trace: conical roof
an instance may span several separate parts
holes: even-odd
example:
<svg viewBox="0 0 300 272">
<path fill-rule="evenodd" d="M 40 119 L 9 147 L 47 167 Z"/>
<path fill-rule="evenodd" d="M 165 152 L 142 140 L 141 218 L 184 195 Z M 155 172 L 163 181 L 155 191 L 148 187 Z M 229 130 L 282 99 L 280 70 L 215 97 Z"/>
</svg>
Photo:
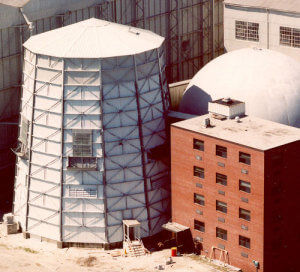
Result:
<svg viewBox="0 0 300 272">
<path fill-rule="evenodd" d="M 24 43 L 24 47 L 34 53 L 64 58 L 102 58 L 137 54 L 160 47 L 164 40 L 164 38 L 150 31 L 136 28 L 129 26 L 114 23 L 98 19 L 92 18 L 87 20 L 64 27 L 33 36 Z"/>
</svg>

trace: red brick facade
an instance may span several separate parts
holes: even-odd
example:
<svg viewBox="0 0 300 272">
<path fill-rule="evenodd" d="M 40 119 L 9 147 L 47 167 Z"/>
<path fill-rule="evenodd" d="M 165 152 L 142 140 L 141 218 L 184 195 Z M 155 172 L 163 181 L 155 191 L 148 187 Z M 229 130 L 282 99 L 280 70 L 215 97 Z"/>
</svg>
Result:
<svg viewBox="0 0 300 272">
<path fill-rule="evenodd" d="M 272 192 L 280 189 L 277 184 L 272 187 L 268 185 L 274 181 L 274 176 L 279 175 L 279 183 L 284 175 L 299 190 L 300 179 L 295 166 L 295 162 L 289 164 L 289 161 L 295 161 L 297 150 L 300 151 L 300 144 L 297 142 L 267 151 L 262 151 L 172 126 L 171 131 L 171 180 L 172 202 L 172 221 L 190 227 L 193 237 L 201 239 L 203 248 L 201 254 L 211 256 L 213 246 L 227 250 L 230 264 L 242 268 L 242 271 L 257 272 L 252 260 L 259 261 L 259 271 L 269 272 L 278 271 L 297 271 L 292 269 L 293 263 L 287 270 L 276 270 L 280 265 L 280 261 L 285 259 L 281 246 L 283 247 L 286 239 L 290 239 L 291 246 L 293 234 L 288 238 L 284 225 L 292 222 L 291 218 L 283 222 L 280 218 L 276 221 L 277 212 L 279 205 L 282 217 L 284 212 L 291 215 L 291 209 L 296 212 L 295 202 L 283 207 L 288 195 L 295 194 L 286 185 L 286 192 L 283 197 L 280 193 Z M 239 162 L 239 152 L 243 152 L 251 155 L 251 165 Z M 240 191 L 239 180 L 251 182 L 251 193 Z M 216 155 L 216 144 L 227 148 L 227 159 Z M 281 158 L 270 166 L 273 155 L 284 150 L 285 154 L 283 158 L 285 167 L 282 168 L 283 164 Z M 227 175 L 227 185 L 216 184 L 216 173 Z M 193 139 L 198 139 L 204 141 L 204 151 L 193 149 Z M 227 213 L 216 210 L 216 200 L 227 203 Z M 250 211 L 250 221 L 239 218 L 239 208 Z M 216 237 L 216 227 L 227 231 L 227 240 Z M 239 244 L 239 235 L 250 239 L 250 249 Z M 194 229 L 194 219 L 206 224 L 204 232 Z M 204 178 L 194 176 L 194 165 L 204 169 Z M 204 205 L 194 204 L 194 193 L 204 196 Z M 220 250 L 215 250 L 214 258 L 219 259 Z M 276 244 L 276 235 L 280 235 L 281 242 Z M 274 264 L 273 259 L 276 255 L 278 260 Z M 294 167 L 295 171 L 290 171 L 290 167 Z M 279 203 L 274 206 L 274 199 Z M 276 172 L 275 168 L 282 170 Z M 296 184 L 295 178 L 299 181 Z M 277 246 L 277 250 L 272 249 Z M 274 228 L 274 219 L 276 223 Z"/>
</svg>

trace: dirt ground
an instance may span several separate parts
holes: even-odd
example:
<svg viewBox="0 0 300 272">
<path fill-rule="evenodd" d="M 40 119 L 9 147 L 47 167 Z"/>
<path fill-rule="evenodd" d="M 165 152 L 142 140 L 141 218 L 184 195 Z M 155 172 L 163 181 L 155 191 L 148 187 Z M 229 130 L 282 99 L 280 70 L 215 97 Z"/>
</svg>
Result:
<svg viewBox="0 0 300 272">
<path fill-rule="evenodd" d="M 21 233 L 5 236 L 0 233 L 0 271 L 11 272 L 32 272 L 36 271 L 41 272 L 66 271 L 76 272 L 89 271 L 114 272 L 125 271 L 140 272 L 160 271 L 157 266 L 162 265 L 163 271 L 186 272 L 184 271 L 195 272 L 211 272 L 228 271 L 224 268 L 219 268 L 210 264 L 206 261 L 195 255 L 186 255 L 178 257 L 173 257 L 174 263 L 166 265 L 166 261 L 170 255 L 170 249 L 154 252 L 151 254 L 139 257 L 112 257 L 114 250 L 93 249 L 81 248 L 72 248 L 58 249 L 55 244 L 45 242 L 41 242 L 35 239 L 24 239 Z"/>
</svg>

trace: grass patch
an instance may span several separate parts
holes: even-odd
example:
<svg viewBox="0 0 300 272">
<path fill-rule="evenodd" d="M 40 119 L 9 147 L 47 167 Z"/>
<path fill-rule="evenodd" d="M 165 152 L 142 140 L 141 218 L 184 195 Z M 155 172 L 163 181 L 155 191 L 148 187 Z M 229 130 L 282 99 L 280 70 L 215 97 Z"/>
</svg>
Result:
<svg viewBox="0 0 300 272">
<path fill-rule="evenodd" d="M 95 265 L 97 260 L 97 258 L 93 256 L 90 256 L 86 258 L 82 257 L 77 259 L 76 263 L 80 265 L 81 266 L 91 267 Z"/>
<path fill-rule="evenodd" d="M 0 244 L 0 247 L 7 249 L 11 249 L 6 245 L 4 244 Z"/>
<path fill-rule="evenodd" d="M 39 252 L 32 249 L 25 247 L 18 247 L 15 249 L 24 250 L 26 252 L 34 254 L 37 254 Z"/>
</svg>

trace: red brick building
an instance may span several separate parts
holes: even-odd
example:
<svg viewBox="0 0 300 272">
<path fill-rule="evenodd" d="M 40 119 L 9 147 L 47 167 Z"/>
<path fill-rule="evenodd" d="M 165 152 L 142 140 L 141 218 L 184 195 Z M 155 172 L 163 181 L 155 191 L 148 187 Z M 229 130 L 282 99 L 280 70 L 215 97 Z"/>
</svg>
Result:
<svg viewBox="0 0 300 272">
<path fill-rule="evenodd" d="M 299 212 L 300 174 L 300 129 L 252 117 L 242 117 L 238 120 L 227 119 L 222 121 L 219 115 L 215 115 L 209 114 L 172 124 L 171 129 L 171 158 L 172 221 L 190 227 L 193 238 L 202 243 L 202 250 L 201 254 L 218 259 L 222 251 L 222 259 L 237 267 L 249 272 L 262 271 L 266 272 L 283 271 L 300 271 L 300 266 L 297 259 L 300 242 L 299 226 L 300 222 Z M 257 261 L 259 266 L 257 271 L 253 261 Z"/>
</svg>

